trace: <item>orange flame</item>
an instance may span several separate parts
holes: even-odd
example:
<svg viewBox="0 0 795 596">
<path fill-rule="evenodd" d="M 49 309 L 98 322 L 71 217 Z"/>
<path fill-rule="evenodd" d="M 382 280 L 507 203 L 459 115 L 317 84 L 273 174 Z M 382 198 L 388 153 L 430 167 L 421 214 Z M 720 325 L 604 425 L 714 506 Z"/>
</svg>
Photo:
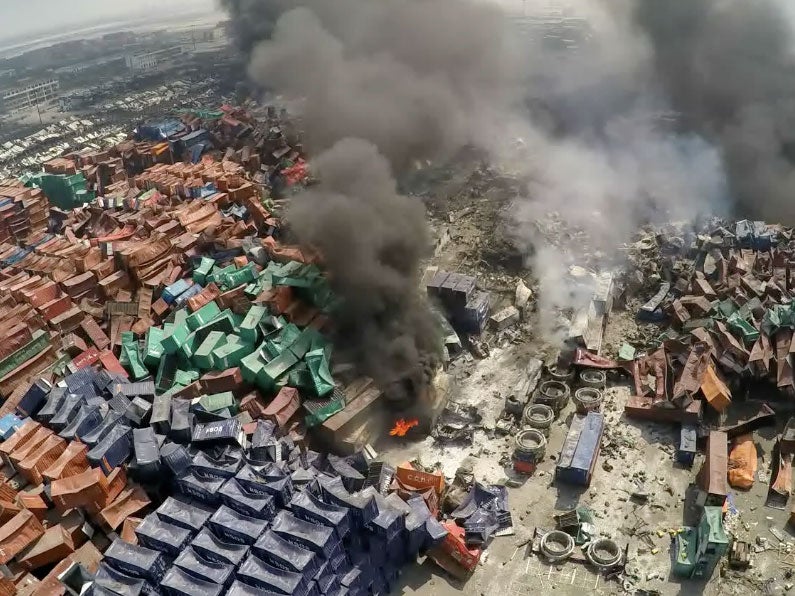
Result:
<svg viewBox="0 0 795 596">
<path fill-rule="evenodd" d="M 394 427 L 391 429 L 390 434 L 392 436 L 398 436 L 400 437 L 405 436 L 410 429 L 419 424 L 418 419 L 413 419 L 407 420 L 400 418 L 402 419 L 397 420 Z"/>
</svg>

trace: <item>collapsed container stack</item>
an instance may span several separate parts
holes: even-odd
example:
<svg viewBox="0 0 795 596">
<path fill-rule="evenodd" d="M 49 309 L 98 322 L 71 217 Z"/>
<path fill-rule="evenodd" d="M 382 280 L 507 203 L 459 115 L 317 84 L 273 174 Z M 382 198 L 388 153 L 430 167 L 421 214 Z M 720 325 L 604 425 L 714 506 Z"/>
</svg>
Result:
<svg viewBox="0 0 795 596">
<path fill-rule="evenodd" d="M 342 459 L 327 459 L 272 436 L 275 426 L 260 421 L 250 448 L 242 449 L 233 440 L 215 439 L 213 447 L 181 458 L 173 465 L 177 493 L 144 518 L 135 531 L 138 548 L 117 540 L 107 552 L 96 583 L 104 584 L 103 570 L 116 579 L 122 574 L 126 582 L 143 580 L 177 594 L 239 594 L 268 593 L 295 594 L 387 594 L 403 565 L 444 538 L 446 533 L 431 515 L 421 498 L 408 504 L 393 494 L 385 498 L 374 487 L 364 487 L 367 465 L 363 457 L 354 461 L 364 474 Z"/>
<path fill-rule="evenodd" d="M 168 594 L 230 593 L 337 594 L 387 594 L 405 564 L 444 541 L 449 532 L 436 519 L 439 492 L 398 479 L 390 485 L 392 470 L 360 453 L 348 458 L 320 454 L 280 432 L 277 422 L 259 418 L 247 434 L 237 418 L 217 418 L 202 407 L 208 397 L 183 401 L 185 415 L 160 416 L 153 382 L 130 383 L 120 375 L 86 366 L 52 386 L 41 380 L 28 389 L 17 404 L 18 413 L 32 415 L 23 421 L 12 414 L 0 420 L 5 440 L 0 446 L 0 453 L 8 462 L 7 476 L 17 473 L 0 484 L 5 519 L 0 517 L 0 539 L 5 559 L 17 582 L 29 571 L 58 563 L 31 594 L 43 594 L 75 562 L 85 563 L 79 577 L 113 594 L 119 585 L 143 587 L 145 594 L 158 583 Z M 90 564 L 71 555 L 90 538 L 97 553 Z M 160 505 L 141 517 L 133 517 L 150 509 L 148 493 L 161 495 Z M 13 483 L 29 485 L 15 492 Z M 409 468 L 408 478 L 422 474 Z"/>
<path fill-rule="evenodd" d="M 635 378 L 635 391 L 627 406 L 627 415 L 692 423 L 701 419 L 704 403 L 719 415 L 731 405 L 733 393 L 749 382 L 768 382 L 787 395 L 795 395 L 795 385 L 790 359 L 794 323 L 792 275 L 792 230 L 781 226 L 743 220 L 736 222 L 715 221 L 698 230 L 672 226 L 658 230 L 656 234 L 645 233 L 629 248 L 635 267 L 623 282 L 629 296 L 639 294 L 645 301 L 638 304 L 637 317 L 640 322 L 661 325 L 661 332 L 641 346 L 625 346 L 617 361 L 605 359 L 590 364 L 603 368 L 626 368 Z M 588 355 L 578 354 L 574 364 L 588 360 Z M 656 379 L 652 385 L 644 380 L 650 375 Z"/>
<path fill-rule="evenodd" d="M 87 182 L 82 173 L 68 175 L 43 173 L 34 176 L 27 181 L 27 185 L 42 189 L 50 204 L 61 209 L 72 209 L 87 204 L 95 199 L 95 194 L 87 189 Z"/>
<path fill-rule="evenodd" d="M 25 242 L 30 238 L 34 238 L 47 231 L 49 209 L 49 204 L 43 192 L 37 188 L 28 188 L 18 182 L 0 183 L 0 242 L 12 241 Z"/>
<path fill-rule="evenodd" d="M 152 163 L 136 170 L 122 152 L 79 152 L 49 162 L 33 187 L 15 186 L 32 224 L 25 234 L 0 237 L 0 435 L 0 452 L 7 466 L 0 472 L 0 542 L 8 541 L 7 575 L 0 588 L 25 594 L 60 594 L 92 582 L 94 594 L 147 593 L 155 584 L 168 594 L 225 593 L 387 594 L 402 566 L 426 551 L 452 569 L 472 569 L 481 555 L 482 519 L 477 507 L 462 513 L 461 524 L 437 522 L 444 478 L 405 465 L 396 472 L 364 450 L 371 411 L 382 394 L 369 378 L 331 376 L 330 319 L 336 302 L 316 253 L 284 242 L 279 221 L 262 202 L 258 180 L 247 173 L 266 149 L 272 169 L 288 163 L 292 185 L 306 178 L 303 162 L 276 126 L 254 128 L 256 149 L 252 155 L 247 115 L 231 108 L 200 117 L 217 120 L 210 132 L 236 141 L 221 162 L 206 155 L 196 163 Z M 31 206 L 53 195 L 47 231 Z M 315 452 L 309 446 L 338 444 L 344 440 L 346 458 Z M 76 189 L 103 194 L 85 205 Z M 488 536 L 498 528 L 489 516 Z M 171 138 L 149 141 L 174 145 Z"/>
<path fill-rule="evenodd" d="M 65 590 L 56 578 L 71 564 L 77 561 L 90 572 L 96 572 L 103 551 L 109 543 L 107 536 L 120 527 L 128 517 L 151 502 L 141 487 L 129 481 L 124 467 L 91 467 L 92 460 L 90 448 L 79 439 L 77 433 L 87 427 L 85 417 L 66 425 L 63 409 L 57 409 L 46 426 L 29 418 L 22 420 L 10 413 L 0 420 L 3 437 L 0 452 L 3 462 L 0 487 L 3 514 L 0 518 L 0 559 L 7 570 L 0 582 L 0 588 L 10 589 L 12 593 L 62 594 Z M 36 402 L 54 389 L 40 380 L 27 391 L 22 401 L 25 405 Z"/>
</svg>

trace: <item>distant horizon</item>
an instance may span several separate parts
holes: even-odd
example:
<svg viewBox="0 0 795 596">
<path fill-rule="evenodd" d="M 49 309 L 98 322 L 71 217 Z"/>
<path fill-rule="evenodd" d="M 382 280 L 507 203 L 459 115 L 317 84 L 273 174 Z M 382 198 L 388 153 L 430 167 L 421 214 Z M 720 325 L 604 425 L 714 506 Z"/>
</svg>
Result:
<svg viewBox="0 0 795 596">
<path fill-rule="evenodd" d="M 90 22 L 86 21 L 72 26 L 43 30 L 0 40 L 0 60 L 10 58 L 39 48 L 48 47 L 55 44 L 80 39 L 90 39 L 114 32 L 129 30 L 130 31 L 153 30 L 161 28 L 171 28 L 184 22 L 187 27 L 192 24 L 207 25 L 226 19 L 226 13 L 219 10 L 205 10 L 187 12 L 155 15 L 136 14 L 122 15 L 110 21 L 106 19 Z"/>
<path fill-rule="evenodd" d="M 11 26 L 0 29 L 0 56 L 16 48 L 31 45 L 38 45 L 51 39 L 53 44 L 81 33 L 93 36 L 100 35 L 138 25 L 155 24 L 161 19 L 167 24 L 171 24 L 181 16 L 219 15 L 219 20 L 225 14 L 214 0 L 140 0 L 134 3 L 114 6 L 102 0 L 73 0 L 68 5 L 59 0 L 1 0 L 0 5 L 0 22 Z M 3 35 L 3 31 L 11 33 Z"/>
</svg>

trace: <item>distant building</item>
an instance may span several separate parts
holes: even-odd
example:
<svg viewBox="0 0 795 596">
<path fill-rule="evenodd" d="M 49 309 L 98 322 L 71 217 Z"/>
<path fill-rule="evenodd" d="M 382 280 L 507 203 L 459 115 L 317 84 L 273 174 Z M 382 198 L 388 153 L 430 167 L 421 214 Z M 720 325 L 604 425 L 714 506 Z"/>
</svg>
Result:
<svg viewBox="0 0 795 596">
<path fill-rule="evenodd" d="M 131 71 L 136 72 L 146 71 L 155 69 L 162 62 L 170 59 L 182 54 L 183 50 L 181 46 L 178 45 L 154 51 L 139 52 L 134 54 L 129 54 L 125 56 L 125 64 Z"/>
<path fill-rule="evenodd" d="M 45 103 L 57 98 L 60 87 L 60 82 L 56 79 L 50 79 L 26 83 L 13 88 L 0 90 L 0 112 L 14 113 L 23 110 L 32 108 L 39 104 Z"/>
<path fill-rule="evenodd" d="M 125 60 L 125 56 L 107 56 L 68 65 L 58 68 L 53 71 L 55 75 L 72 75 L 81 73 L 95 69 L 108 68 L 115 65 L 121 66 L 121 62 Z"/>
<path fill-rule="evenodd" d="M 227 20 L 228 21 L 222 21 L 217 23 L 213 29 L 213 35 L 215 40 L 220 41 L 227 41 L 232 35 L 232 25 L 231 21 Z"/>
</svg>

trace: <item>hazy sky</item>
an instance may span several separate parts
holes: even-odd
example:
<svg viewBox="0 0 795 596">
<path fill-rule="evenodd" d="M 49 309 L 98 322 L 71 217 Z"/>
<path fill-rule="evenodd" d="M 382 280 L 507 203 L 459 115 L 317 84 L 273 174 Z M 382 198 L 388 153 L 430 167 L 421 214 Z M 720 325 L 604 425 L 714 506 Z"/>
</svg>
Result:
<svg viewBox="0 0 795 596">
<path fill-rule="evenodd" d="M 192 13 L 203 10 L 210 11 L 216 6 L 215 0 L 50 0 L 0 0 L 0 40 L 11 37 L 16 38 L 21 35 L 78 25 L 88 22 L 101 21 L 111 21 L 118 18 L 139 15 L 146 15 L 150 16 L 158 11 L 171 13 L 185 9 Z"/>
</svg>

